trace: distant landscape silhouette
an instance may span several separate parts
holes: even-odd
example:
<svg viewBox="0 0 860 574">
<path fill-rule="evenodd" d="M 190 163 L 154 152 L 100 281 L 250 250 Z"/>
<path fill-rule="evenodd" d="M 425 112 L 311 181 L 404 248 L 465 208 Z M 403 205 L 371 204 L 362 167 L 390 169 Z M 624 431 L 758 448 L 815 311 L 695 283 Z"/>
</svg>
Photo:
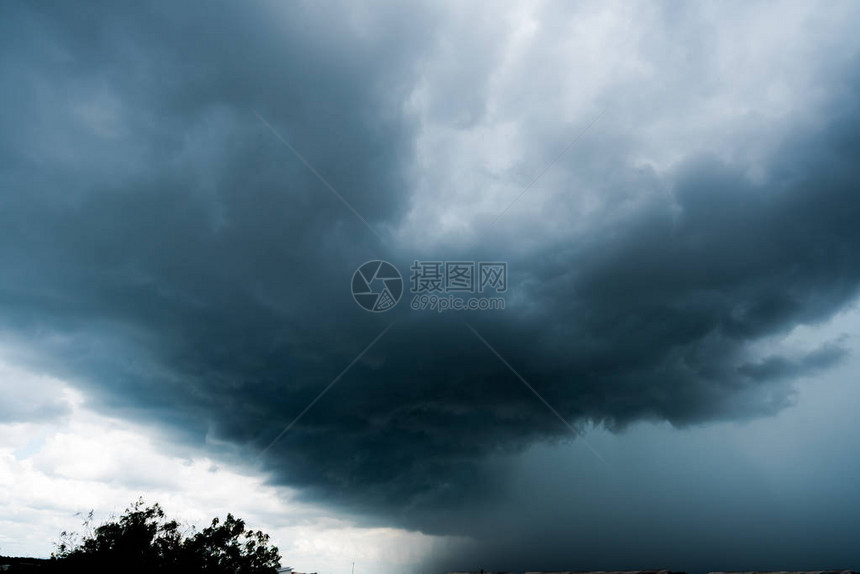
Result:
<svg viewBox="0 0 860 574">
<path fill-rule="evenodd" d="M 100 574 L 109 572 L 154 573 L 271 574 L 278 572 L 281 559 L 278 548 L 269 544 L 269 535 L 263 532 L 247 529 L 244 521 L 230 514 L 223 520 L 214 517 L 209 526 L 199 531 L 193 527 L 184 528 L 175 520 L 168 520 L 162 507 L 157 503 L 148 506 L 140 499 L 127 508 L 121 516 L 111 519 L 92 529 L 92 511 L 83 524 L 85 533 L 63 532 L 50 560 L 24 559 L 4 559 L 8 566 L 7 572 L 83 572 Z"/>
</svg>

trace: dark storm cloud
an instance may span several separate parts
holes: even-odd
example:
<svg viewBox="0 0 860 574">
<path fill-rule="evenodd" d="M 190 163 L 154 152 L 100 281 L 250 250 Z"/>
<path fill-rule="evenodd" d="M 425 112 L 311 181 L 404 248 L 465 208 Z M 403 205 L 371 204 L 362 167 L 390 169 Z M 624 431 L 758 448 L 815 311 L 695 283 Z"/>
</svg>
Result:
<svg viewBox="0 0 860 574">
<path fill-rule="evenodd" d="M 438 43 L 435 11 L 422 6 L 334 9 L 300 4 L 207 4 L 192 8 L 157 3 L 144 8 L 6 4 L 3 8 L 0 233 L 0 304 L 2 328 L 41 350 L 43 367 L 85 385 L 105 410 L 169 424 L 186 441 L 227 441 L 251 461 L 394 317 L 369 315 L 352 303 L 347 287 L 356 266 L 382 256 L 407 269 L 412 254 L 382 244 L 255 118 L 256 109 L 387 237 L 408 208 L 411 188 L 404 171 L 419 126 L 402 109 L 425 53 Z M 809 128 L 772 154 L 762 179 L 753 180 L 737 167 L 705 156 L 665 174 L 634 172 L 621 154 L 617 168 L 630 188 L 668 186 L 673 200 L 656 199 L 614 218 L 576 242 L 558 239 L 511 259 L 512 299 L 506 312 L 469 317 L 476 329 L 567 418 L 619 428 L 640 419 L 664 419 L 678 425 L 775 413 L 790 402 L 792 380 L 835 363 L 844 351 L 832 345 L 803 356 L 758 356 L 750 345 L 833 315 L 856 295 L 860 277 L 860 213 L 856 92 L 848 85 L 850 96 L 823 127 Z M 278 481 L 305 489 L 307 495 L 404 525 L 437 532 L 469 531 L 446 516 L 452 508 L 489 501 L 503 482 L 485 459 L 570 434 L 461 322 L 463 317 L 411 313 L 401 308 L 400 321 L 264 458 Z M 509 259 L 488 243 L 457 254 Z"/>
<path fill-rule="evenodd" d="M 795 377 L 814 373 L 832 366 L 842 360 L 846 354 L 846 350 L 838 345 L 828 344 L 797 359 L 792 359 L 780 356 L 770 356 L 758 362 L 744 364 L 738 367 L 738 372 L 757 381 L 765 381 L 773 379 Z"/>
</svg>

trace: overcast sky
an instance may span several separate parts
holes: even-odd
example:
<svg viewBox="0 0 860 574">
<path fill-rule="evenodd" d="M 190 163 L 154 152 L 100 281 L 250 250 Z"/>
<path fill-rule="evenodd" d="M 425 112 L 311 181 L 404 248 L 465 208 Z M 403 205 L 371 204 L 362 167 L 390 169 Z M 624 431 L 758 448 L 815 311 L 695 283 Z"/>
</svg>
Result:
<svg viewBox="0 0 860 574">
<path fill-rule="evenodd" d="M 140 4 L 8 1 L 0 10 L 0 554 L 48 555 L 59 532 L 91 508 L 103 518 L 142 494 L 191 523 L 231 511 L 273 534 L 288 565 L 321 573 L 358 572 L 650 568 L 698 571 L 727 569 L 860 568 L 858 385 L 860 254 L 860 5 L 855 2 L 495 2 L 152 2 Z M 363 262 L 389 260 L 407 279 L 412 261 L 503 261 L 509 265 L 505 310 L 437 313 L 410 309 L 409 293 L 390 312 L 368 313 L 350 295 L 353 273 Z"/>
</svg>

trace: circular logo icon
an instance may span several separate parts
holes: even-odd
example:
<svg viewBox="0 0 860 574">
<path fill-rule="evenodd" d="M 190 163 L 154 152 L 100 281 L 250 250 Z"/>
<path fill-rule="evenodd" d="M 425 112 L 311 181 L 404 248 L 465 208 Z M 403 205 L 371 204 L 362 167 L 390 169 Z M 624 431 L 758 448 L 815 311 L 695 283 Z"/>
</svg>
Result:
<svg viewBox="0 0 860 574">
<path fill-rule="evenodd" d="M 353 296 L 358 305 L 371 312 L 384 312 L 394 307 L 401 298 L 403 291 L 403 281 L 398 269 L 386 261 L 374 260 L 362 264 L 354 273 L 351 286 Z"/>
</svg>

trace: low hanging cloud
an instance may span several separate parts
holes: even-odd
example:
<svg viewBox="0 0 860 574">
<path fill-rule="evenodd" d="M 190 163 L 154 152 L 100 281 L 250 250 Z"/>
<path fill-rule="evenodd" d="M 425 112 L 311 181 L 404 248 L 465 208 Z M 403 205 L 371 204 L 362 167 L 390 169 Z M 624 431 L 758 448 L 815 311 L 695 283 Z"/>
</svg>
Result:
<svg viewBox="0 0 860 574">
<path fill-rule="evenodd" d="M 641 63 L 583 72 L 596 86 L 587 103 L 546 96 L 564 127 L 551 136 L 552 116 L 511 99 L 513 77 L 528 80 L 510 47 L 526 37 L 513 10 L 469 44 L 451 6 L 236 4 L 117 6 L 109 3 L 81 11 L 62 4 L 6 4 L 1 10 L 3 114 L 0 118 L 0 327 L 33 368 L 74 380 L 100 409 L 165 425 L 187 442 L 222 446 L 224 454 L 252 461 L 396 317 L 400 321 L 261 459 L 276 480 L 330 504 L 399 525 L 442 533 L 468 529 L 442 517 L 450 510 L 492 499 L 504 483 L 486 459 L 540 442 L 572 438 L 570 432 L 463 323 L 464 318 L 568 421 L 621 428 L 637 420 L 667 420 L 677 426 L 774 414 L 792 402 L 792 382 L 836 364 L 847 352 L 838 340 L 796 356 L 760 353 L 756 347 L 803 325 L 824 321 L 853 301 L 860 286 L 860 153 L 857 79 L 840 55 L 830 67 L 798 61 L 810 84 L 823 78 L 822 94 L 783 98 L 788 113 L 773 119 L 751 111 L 729 123 L 758 125 L 760 140 L 721 129 L 720 66 L 671 22 L 672 7 L 647 16 L 665 28 L 670 40 L 639 35 L 617 49 L 638 54 Z M 505 312 L 437 315 L 398 310 L 376 317 L 355 306 L 348 292 L 352 272 L 367 259 L 387 258 L 405 272 L 413 258 L 508 260 L 511 292 Z M 703 77 L 688 90 L 670 66 L 665 75 L 652 71 L 669 40 L 687 46 Z M 545 177 L 490 230 L 487 225 L 601 108 L 607 113 Z M 386 240 L 380 242 L 257 118 L 264 117 Z M 521 53 L 537 58 L 565 46 L 547 8 L 531 16 L 549 32 Z M 688 132 L 677 126 L 670 103 L 628 126 L 647 96 L 677 98 L 678 114 L 691 120 Z M 674 90 L 625 94 L 642 72 L 669 81 Z M 499 199 L 475 194 L 459 208 L 457 182 L 467 189 L 499 190 Z M 614 14 L 591 8 L 557 18 L 572 23 Z M 506 162 L 493 166 L 470 138 L 488 135 L 485 144 Z M 708 100 L 713 109 L 694 126 L 688 103 Z M 517 135 L 521 155 L 492 139 L 507 128 Z M 475 150 L 474 174 L 464 167 L 470 156 L 446 156 L 445 144 L 458 151 Z M 710 31 L 707 19 L 689 8 L 677 16 Z M 565 71 L 538 70 L 537 77 L 552 88 Z M 463 48 L 463 68 L 440 68 Z"/>
</svg>

